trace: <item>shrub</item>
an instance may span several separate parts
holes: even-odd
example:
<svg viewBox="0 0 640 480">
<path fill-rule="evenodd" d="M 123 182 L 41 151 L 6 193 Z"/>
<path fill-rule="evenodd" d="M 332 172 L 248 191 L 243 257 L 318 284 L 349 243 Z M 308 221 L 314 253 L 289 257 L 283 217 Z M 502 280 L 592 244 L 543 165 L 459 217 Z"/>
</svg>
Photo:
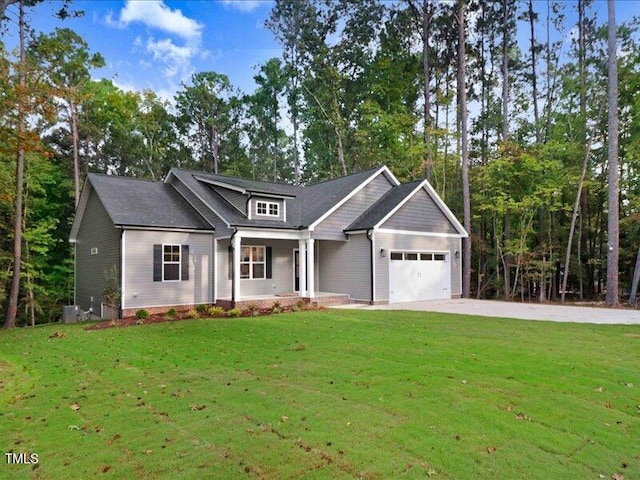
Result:
<svg viewBox="0 0 640 480">
<path fill-rule="evenodd" d="M 306 301 L 301 299 L 301 300 L 298 301 L 296 305 L 297 309 L 302 311 L 306 310 L 309 306 L 309 305 Z"/>
<path fill-rule="evenodd" d="M 225 311 L 222 307 L 217 306 L 213 306 L 208 310 L 208 314 L 213 317 L 217 317 L 222 315 L 226 312 Z"/>
<path fill-rule="evenodd" d="M 241 310 L 240 309 L 236 307 L 237 308 L 233 308 L 227 311 L 227 316 L 232 317 L 237 317 L 241 314 Z"/>
<path fill-rule="evenodd" d="M 165 318 L 169 319 L 170 320 L 177 318 L 177 312 L 175 308 L 170 308 L 165 314 Z"/>
<path fill-rule="evenodd" d="M 150 314 L 146 309 L 139 309 L 141 310 L 137 310 L 135 315 L 138 320 L 144 320 L 149 318 Z"/>
<path fill-rule="evenodd" d="M 281 302 L 275 302 L 272 307 L 271 312 L 273 314 L 278 314 L 282 312 L 282 305 L 279 303 Z"/>
<path fill-rule="evenodd" d="M 184 318 L 189 319 L 194 319 L 199 318 L 199 313 L 194 309 L 190 309 L 185 313 Z"/>
<path fill-rule="evenodd" d="M 258 316 L 260 313 L 259 307 L 255 305 L 248 305 L 246 310 L 250 316 Z"/>
<path fill-rule="evenodd" d="M 199 313 L 206 313 L 208 309 L 208 306 L 204 304 L 199 304 L 198 306 L 197 304 L 196 311 Z"/>
</svg>

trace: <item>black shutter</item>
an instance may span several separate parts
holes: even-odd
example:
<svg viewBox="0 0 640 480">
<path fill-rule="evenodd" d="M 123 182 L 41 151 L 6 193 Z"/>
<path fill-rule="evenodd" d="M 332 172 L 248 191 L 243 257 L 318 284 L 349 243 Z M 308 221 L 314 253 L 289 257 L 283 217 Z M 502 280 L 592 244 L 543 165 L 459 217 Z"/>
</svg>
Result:
<svg viewBox="0 0 640 480">
<path fill-rule="evenodd" d="M 181 255 L 182 273 L 181 271 L 182 276 L 181 281 L 189 281 L 189 245 L 181 245 Z"/>
<path fill-rule="evenodd" d="M 233 248 L 230 244 L 228 247 L 228 279 L 231 280 L 233 279 Z"/>
<path fill-rule="evenodd" d="M 272 278 L 272 247 L 267 246 L 265 250 L 266 250 L 265 258 L 266 268 L 266 278 L 268 279 Z"/>
<path fill-rule="evenodd" d="M 162 257 L 163 253 L 162 249 L 162 245 L 156 244 L 153 247 L 153 281 L 162 281 Z"/>
</svg>

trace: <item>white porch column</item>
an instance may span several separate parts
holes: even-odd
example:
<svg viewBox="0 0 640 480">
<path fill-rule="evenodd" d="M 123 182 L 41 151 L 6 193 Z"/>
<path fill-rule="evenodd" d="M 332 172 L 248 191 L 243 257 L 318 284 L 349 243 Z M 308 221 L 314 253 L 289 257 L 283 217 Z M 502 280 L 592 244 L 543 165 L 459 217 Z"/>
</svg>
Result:
<svg viewBox="0 0 640 480">
<path fill-rule="evenodd" d="M 314 248 L 315 240 L 311 238 L 307 240 L 307 253 L 308 269 L 307 267 L 308 275 L 308 297 L 312 299 L 315 295 L 315 252 Z"/>
<path fill-rule="evenodd" d="M 298 240 L 299 246 L 299 297 L 307 297 L 307 286 L 306 263 L 307 263 L 306 258 L 307 258 L 306 251 L 306 241 L 302 239 Z"/>
<path fill-rule="evenodd" d="M 234 301 L 240 301 L 240 270 L 241 248 L 241 236 L 237 232 L 233 239 L 233 282 L 232 289 L 233 287 L 232 297 Z"/>
</svg>

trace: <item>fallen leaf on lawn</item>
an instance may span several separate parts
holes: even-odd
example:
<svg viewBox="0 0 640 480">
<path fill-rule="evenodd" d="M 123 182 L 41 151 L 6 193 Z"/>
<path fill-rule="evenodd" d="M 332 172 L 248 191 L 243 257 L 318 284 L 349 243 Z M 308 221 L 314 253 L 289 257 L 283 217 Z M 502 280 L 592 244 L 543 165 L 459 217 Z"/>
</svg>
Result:
<svg viewBox="0 0 640 480">
<path fill-rule="evenodd" d="M 599 387 L 594 390 L 598 392 L 602 392 L 604 391 L 604 387 Z"/>
<path fill-rule="evenodd" d="M 76 425 L 69 425 L 68 428 L 68 430 L 80 430 L 80 427 Z"/>
<path fill-rule="evenodd" d="M 284 415 L 280 417 L 281 421 L 284 422 L 288 421 L 289 419 L 289 417 L 285 415 Z"/>
<path fill-rule="evenodd" d="M 616 473 L 611 476 L 612 480 L 625 480 L 625 479 L 624 475 L 617 473 Z"/>
<path fill-rule="evenodd" d="M 497 449 L 495 446 L 491 446 L 487 448 L 487 452 L 490 454 L 495 453 Z"/>
<path fill-rule="evenodd" d="M 75 411 L 79 410 L 80 408 L 79 404 L 76 402 L 74 402 L 71 406 L 70 404 L 70 408 Z"/>
<path fill-rule="evenodd" d="M 106 466 L 102 469 L 102 473 L 107 473 L 111 468 L 111 466 Z"/>
<path fill-rule="evenodd" d="M 57 331 L 48 337 L 51 338 L 64 338 L 67 336 L 66 333 L 58 331 Z"/>
<path fill-rule="evenodd" d="M 466 379 L 463 379 L 461 382 L 461 383 L 466 385 L 468 383 Z"/>
<path fill-rule="evenodd" d="M 605 404 L 605 408 L 610 409 L 612 408 L 612 406 L 610 402 L 606 402 Z"/>
<path fill-rule="evenodd" d="M 516 419 L 519 420 L 530 420 L 530 417 L 529 417 L 525 414 L 521 412 L 516 414 Z"/>
<path fill-rule="evenodd" d="M 147 449 L 142 452 L 146 455 L 148 455 L 152 453 L 152 450 L 151 449 Z"/>
<path fill-rule="evenodd" d="M 204 405 L 193 404 L 190 408 L 194 411 L 200 411 L 206 408 L 206 406 Z"/>
<path fill-rule="evenodd" d="M 511 412 L 513 411 L 513 407 L 512 406 L 508 406 L 507 408 L 507 412 Z"/>
</svg>

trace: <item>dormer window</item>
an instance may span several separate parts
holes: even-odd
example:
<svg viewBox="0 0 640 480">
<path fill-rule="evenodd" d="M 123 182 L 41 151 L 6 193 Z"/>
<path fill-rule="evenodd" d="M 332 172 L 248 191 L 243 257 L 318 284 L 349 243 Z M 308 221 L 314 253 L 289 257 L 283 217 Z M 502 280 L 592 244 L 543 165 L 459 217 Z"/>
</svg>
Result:
<svg viewBox="0 0 640 480">
<path fill-rule="evenodd" d="M 260 215 L 278 217 L 279 215 L 279 203 L 260 201 L 256 201 L 256 211 L 257 215 Z"/>
</svg>

